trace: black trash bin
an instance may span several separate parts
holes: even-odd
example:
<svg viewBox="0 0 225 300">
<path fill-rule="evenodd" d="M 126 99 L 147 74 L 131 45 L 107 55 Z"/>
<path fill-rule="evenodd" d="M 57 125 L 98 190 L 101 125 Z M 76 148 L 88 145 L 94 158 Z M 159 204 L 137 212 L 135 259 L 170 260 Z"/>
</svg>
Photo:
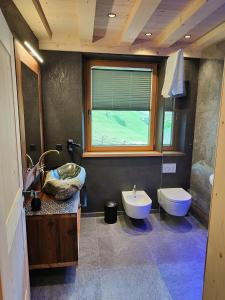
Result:
<svg viewBox="0 0 225 300">
<path fill-rule="evenodd" d="M 108 201 L 109 202 L 105 202 L 104 207 L 105 217 L 104 219 L 106 223 L 111 224 L 116 223 L 117 221 L 117 210 L 118 204 L 116 202 Z"/>
</svg>

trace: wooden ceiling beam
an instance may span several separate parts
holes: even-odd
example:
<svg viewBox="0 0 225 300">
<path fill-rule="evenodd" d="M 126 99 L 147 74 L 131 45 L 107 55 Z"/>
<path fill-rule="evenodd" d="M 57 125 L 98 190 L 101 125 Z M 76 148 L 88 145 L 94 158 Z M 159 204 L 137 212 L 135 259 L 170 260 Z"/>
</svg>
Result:
<svg viewBox="0 0 225 300">
<path fill-rule="evenodd" d="M 22 15 L 25 20 L 29 25 L 31 29 L 34 33 L 37 38 L 40 39 L 47 39 L 52 38 L 52 32 L 40 3 L 39 0 L 26 1 L 22 0 L 13 0 L 13 1 Z"/>
<path fill-rule="evenodd" d="M 80 40 L 82 44 L 87 44 L 92 43 L 93 39 L 94 29 L 95 18 L 96 6 L 96 0 L 77 0 L 77 7 L 78 27 Z"/>
<path fill-rule="evenodd" d="M 186 35 L 192 29 L 215 11 L 221 6 L 225 3 L 225 0 L 192 0 L 181 12 L 178 16 L 173 19 L 163 31 L 155 40 L 155 47 L 169 47 Z"/>
<path fill-rule="evenodd" d="M 191 49 L 198 49 L 202 50 L 207 47 L 219 42 L 225 40 L 225 22 L 224 22 L 212 30 L 207 33 L 203 36 L 197 40 L 188 47 Z"/>
<path fill-rule="evenodd" d="M 124 28 L 122 32 L 120 43 L 123 43 L 132 44 L 141 32 L 147 22 L 151 17 L 157 8 L 161 1 L 161 0 L 137 0 L 132 8 L 124 27 Z"/>
<path fill-rule="evenodd" d="M 45 15 L 43 10 L 42 8 L 39 0 L 32 0 L 33 3 L 39 16 L 44 27 L 50 39 L 51 37 L 52 39 L 52 32 Z"/>
</svg>

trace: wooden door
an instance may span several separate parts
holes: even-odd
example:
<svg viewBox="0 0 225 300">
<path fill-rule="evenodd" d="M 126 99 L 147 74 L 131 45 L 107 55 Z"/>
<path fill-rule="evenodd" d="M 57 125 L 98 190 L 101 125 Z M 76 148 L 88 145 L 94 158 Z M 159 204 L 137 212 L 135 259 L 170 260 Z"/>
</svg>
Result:
<svg viewBox="0 0 225 300">
<path fill-rule="evenodd" d="M 16 86 L 15 65 L 13 41 L 13 37 L 0 9 L 0 250 L 1 292 L 4 300 L 26 300 L 30 299 L 28 266 L 26 237 L 25 216 L 23 205 L 23 198 L 22 194 L 23 186 L 21 160 L 21 150 L 19 128 L 18 110 Z"/>
</svg>

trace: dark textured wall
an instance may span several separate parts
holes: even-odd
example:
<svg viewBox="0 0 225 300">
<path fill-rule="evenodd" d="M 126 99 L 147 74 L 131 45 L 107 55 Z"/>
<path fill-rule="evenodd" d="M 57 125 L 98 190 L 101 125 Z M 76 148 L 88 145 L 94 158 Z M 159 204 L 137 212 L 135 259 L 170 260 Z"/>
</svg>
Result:
<svg viewBox="0 0 225 300">
<path fill-rule="evenodd" d="M 38 41 L 37 39 L 24 19 L 15 5 L 12 0 L 0 0 L 0 7 L 11 31 L 14 36 L 15 37 L 23 43 L 25 40 L 31 43 L 34 47 L 38 49 Z"/>
<path fill-rule="evenodd" d="M 122 209 L 121 200 L 121 190 L 131 190 L 136 183 L 138 189 L 145 190 L 150 196 L 153 201 L 153 207 L 157 207 L 156 193 L 161 184 L 161 157 L 152 157 L 146 158 L 142 157 L 138 158 L 137 157 L 125 158 L 120 158 L 86 158 L 84 161 L 84 166 L 87 172 L 87 177 L 88 207 L 82 211 L 103 211 L 103 207 L 104 201 L 109 200 L 117 201 L 119 204 L 119 209 Z"/>
<path fill-rule="evenodd" d="M 82 144 L 82 57 L 80 53 L 68 52 L 42 51 L 45 62 L 43 65 L 42 75 L 43 95 L 44 128 L 44 134 L 45 150 L 51 149 L 55 149 L 56 144 L 63 144 L 63 150 L 59 157 L 49 156 L 48 159 L 48 166 L 51 167 L 70 161 L 70 158 L 66 149 L 66 145 L 67 139 L 71 138 Z"/>
<path fill-rule="evenodd" d="M 45 142 L 45 149 L 55 148 L 56 144 L 62 143 L 64 147 L 60 157 L 52 156 L 48 158 L 48 167 L 54 167 L 71 160 L 66 149 L 66 140 L 73 137 L 77 142 L 82 142 L 82 120 L 83 116 L 82 111 L 82 58 L 80 53 L 42 51 L 46 62 L 43 71 L 43 87 Z M 119 202 L 119 209 L 122 209 L 121 200 L 121 190 L 131 189 L 135 183 L 138 189 L 143 189 L 147 191 L 153 200 L 153 207 L 157 207 L 157 188 L 161 187 L 162 176 L 161 171 L 162 157 L 132 157 L 128 158 L 83 158 L 83 164 L 87 172 L 88 207 L 82 211 L 103 211 L 103 205 L 105 200 L 114 200 Z M 186 177 L 189 158 L 190 153 L 185 157 L 170 158 L 177 163 L 178 172 L 172 177 L 164 178 L 165 185 L 170 184 L 174 186 L 178 184 L 185 187 L 189 185 L 189 178 Z M 196 73 L 198 70 L 198 61 L 189 60 L 185 62 L 186 70 L 185 72 L 187 80 L 190 80 L 191 91 L 191 97 L 186 105 L 187 112 L 191 112 L 193 106 L 195 111 L 196 79 Z M 157 58 L 152 60 L 159 62 L 159 93 L 161 89 L 164 77 L 165 58 Z M 151 61 L 151 57 L 141 59 Z M 132 57 L 126 57 L 126 59 L 135 59 Z M 191 123 L 187 127 L 191 130 Z M 160 95 L 158 101 L 162 101 Z M 192 116 L 191 114 L 188 119 L 191 120 Z M 121 55 L 120 59 L 125 59 Z"/>
<path fill-rule="evenodd" d="M 211 196 L 211 186 L 209 182 L 209 177 L 214 171 L 215 152 L 216 148 L 217 128 L 219 120 L 219 114 L 221 93 L 221 89 L 223 74 L 223 61 L 217 60 L 208 60 L 202 59 L 200 63 L 198 83 L 198 88 L 195 131 L 194 137 L 193 158 L 193 163 L 191 177 L 191 191 L 193 198 L 193 205 L 204 215 L 206 220 L 208 219 Z"/>
</svg>

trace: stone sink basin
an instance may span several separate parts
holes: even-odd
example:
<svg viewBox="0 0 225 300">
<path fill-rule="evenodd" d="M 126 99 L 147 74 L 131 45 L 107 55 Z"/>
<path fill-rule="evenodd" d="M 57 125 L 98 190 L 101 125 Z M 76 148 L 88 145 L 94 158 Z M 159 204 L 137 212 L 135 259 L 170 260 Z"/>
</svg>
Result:
<svg viewBox="0 0 225 300">
<path fill-rule="evenodd" d="M 47 172 L 42 190 L 45 193 L 52 195 L 58 200 L 65 200 L 71 198 L 73 194 L 77 191 L 81 189 L 85 181 L 86 175 L 85 169 L 82 167 L 74 163 L 68 163 L 56 169 Z"/>
</svg>

